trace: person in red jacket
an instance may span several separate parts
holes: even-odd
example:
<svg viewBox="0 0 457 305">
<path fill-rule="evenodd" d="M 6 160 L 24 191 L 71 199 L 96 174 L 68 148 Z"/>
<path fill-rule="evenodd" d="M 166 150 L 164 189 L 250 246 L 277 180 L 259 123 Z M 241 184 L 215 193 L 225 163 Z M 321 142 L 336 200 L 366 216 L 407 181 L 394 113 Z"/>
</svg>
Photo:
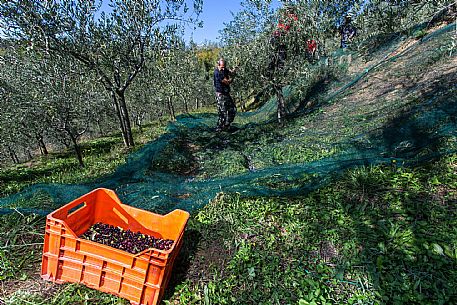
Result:
<svg viewBox="0 0 457 305">
<path fill-rule="evenodd" d="M 270 43 L 274 49 L 274 54 L 268 68 L 271 71 L 279 68 L 279 69 L 283 68 L 285 61 L 287 57 L 287 48 L 284 39 L 294 24 L 294 23 L 298 21 L 298 18 L 291 7 L 287 7 L 285 11 L 279 21 L 276 29 L 273 33 Z"/>
<path fill-rule="evenodd" d="M 318 59 L 317 56 L 317 42 L 313 39 L 307 39 L 306 44 L 306 55 L 308 59 L 308 61 L 313 62 Z"/>
<path fill-rule="evenodd" d="M 291 28 L 294 23 L 298 21 L 298 16 L 296 15 L 291 7 L 287 7 L 285 15 L 279 20 L 277 27 L 277 33 L 278 31 L 282 34 L 286 34 Z"/>
</svg>

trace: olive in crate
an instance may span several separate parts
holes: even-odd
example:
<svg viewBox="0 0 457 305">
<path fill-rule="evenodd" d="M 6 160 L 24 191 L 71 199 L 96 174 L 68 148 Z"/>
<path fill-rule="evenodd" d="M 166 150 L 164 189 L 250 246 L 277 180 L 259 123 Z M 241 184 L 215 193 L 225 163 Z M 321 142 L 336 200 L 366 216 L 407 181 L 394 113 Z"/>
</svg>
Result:
<svg viewBox="0 0 457 305">
<path fill-rule="evenodd" d="M 134 232 L 129 229 L 125 230 L 119 227 L 98 222 L 90 227 L 84 234 L 79 237 L 116 248 L 134 254 L 139 253 L 147 249 L 152 248 L 163 250 L 170 250 L 174 241 L 169 239 L 164 239 L 158 238 L 138 232 Z"/>
</svg>

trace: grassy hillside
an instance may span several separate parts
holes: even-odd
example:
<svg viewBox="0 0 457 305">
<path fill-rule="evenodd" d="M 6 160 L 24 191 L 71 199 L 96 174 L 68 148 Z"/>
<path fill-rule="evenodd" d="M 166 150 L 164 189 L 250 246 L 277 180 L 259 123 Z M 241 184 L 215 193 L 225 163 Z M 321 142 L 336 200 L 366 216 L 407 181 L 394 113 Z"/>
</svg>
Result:
<svg viewBox="0 0 457 305">
<path fill-rule="evenodd" d="M 151 165 L 151 170 L 190 176 L 199 181 L 259 172 L 284 165 L 293 169 L 336 157 L 349 150 L 353 159 L 371 160 L 364 149 L 371 144 L 370 154 L 385 150 L 391 154 L 391 163 L 361 165 L 333 174 L 326 184 L 313 179 L 313 171 L 299 179 L 265 181 L 273 189 L 303 185 L 315 180 L 316 190 L 283 197 L 220 193 L 209 204 L 193 213 L 184 238 L 184 243 L 163 303 L 170 304 L 457 304 L 457 161 L 455 132 L 438 141 L 433 136 L 447 126 L 447 121 L 439 123 L 436 130 L 427 130 L 427 123 L 434 120 L 432 109 L 451 110 L 456 101 L 457 61 L 454 48 L 455 34 L 449 31 L 434 39 L 395 37 L 379 42 L 370 52 L 352 54 L 350 65 L 336 57 L 329 67 L 315 66 L 315 78 L 294 87 L 289 98 L 289 111 L 294 115 L 283 129 L 272 123 L 245 125 L 241 115 L 237 120 L 239 129 L 232 133 L 215 134 L 212 130 L 182 129 Z M 44 226 L 44 217 L 16 213 L 0 216 L 0 304 L 128 304 L 124 300 L 77 285 L 57 285 L 42 281 L 39 275 Z M 43 182 L 73 183 L 89 181 L 109 173 L 125 162 L 122 150 L 111 138 L 85 144 L 87 170 L 78 170 L 72 156 L 62 154 L 0 172 L 1 194 L 11 194 L 32 183 Z M 434 158 L 414 166 L 403 167 L 402 161 L 413 149 L 418 148 L 417 161 L 432 149 Z M 144 136 L 153 139 L 166 132 L 164 127 L 150 127 Z M 49 200 L 43 193 L 35 202 L 41 205 Z M 267 121 L 268 113 L 258 113 L 257 121 Z M 409 142 L 401 141 L 399 135 L 408 136 Z M 328 162 L 313 169 L 319 172 Z M 329 168 L 343 170 L 345 165 Z M 21 206 L 34 205 L 24 201 Z"/>
</svg>

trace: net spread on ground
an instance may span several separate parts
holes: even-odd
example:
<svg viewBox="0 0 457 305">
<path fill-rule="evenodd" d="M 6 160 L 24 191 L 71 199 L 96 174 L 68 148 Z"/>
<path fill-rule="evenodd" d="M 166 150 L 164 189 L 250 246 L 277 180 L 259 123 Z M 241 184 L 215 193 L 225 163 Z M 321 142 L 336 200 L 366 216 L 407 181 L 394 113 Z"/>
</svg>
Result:
<svg viewBox="0 0 457 305">
<path fill-rule="evenodd" d="M 283 89 L 292 119 L 281 129 L 274 123 L 276 112 L 276 100 L 272 98 L 256 111 L 238 114 L 232 132 L 214 132 L 217 119 L 215 114 L 182 115 L 169 125 L 166 133 L 129 156 L 127 162 L 110 175 L 86 184 L 71 185 L 39 184 L 28 187 L 19 193 L 0 199 L 0 213 L 9 213 L 16 210 L 22 213 L 46 214 L 58 207 L 98 187 L 113 189 L 124 203 L 161 214 L 179 208 L 191 212 L 205 205 L 219 193 L 238 193 L 244 196 L 292 196 L 304 194 L 321 187 L 349 168 L 378 165 L 413 166 L 456 152 L 457 108 L 457 68 L 455 50 L 448 48 L 455 39 L 455 24 L 451 24 L 404 49 L 398 49 L 402 39 L 393 41 L 383 57 L 347 79 L 328 83 L 322 82 L 309 89 L 313 102 L 311 107 L 296 99 L 297 89 L 293 83 Z M 318 63 L 314 69 L 322 69 Z"/>
</svg>

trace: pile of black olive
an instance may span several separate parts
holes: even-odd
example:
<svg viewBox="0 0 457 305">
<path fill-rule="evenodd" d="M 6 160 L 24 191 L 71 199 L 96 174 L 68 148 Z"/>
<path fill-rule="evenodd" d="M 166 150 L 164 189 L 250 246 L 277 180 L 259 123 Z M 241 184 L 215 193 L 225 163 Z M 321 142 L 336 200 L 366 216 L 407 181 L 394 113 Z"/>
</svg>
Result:
<svg viewBox="0 0 457 305">
<path fill-rule="evenodd" d="M 99 222 L 93 225 L 82 235 L 79 237 L 86 239 L 102 244 L 107 245 L 134 254 L 136 254 L 146 249 L 151 248 L 162 250 L 168 250 L 172 247 L 174 240 L 156 238 L 152 236 L 129 230 L 124 230 L 121 228 Z"/>
</svg>

